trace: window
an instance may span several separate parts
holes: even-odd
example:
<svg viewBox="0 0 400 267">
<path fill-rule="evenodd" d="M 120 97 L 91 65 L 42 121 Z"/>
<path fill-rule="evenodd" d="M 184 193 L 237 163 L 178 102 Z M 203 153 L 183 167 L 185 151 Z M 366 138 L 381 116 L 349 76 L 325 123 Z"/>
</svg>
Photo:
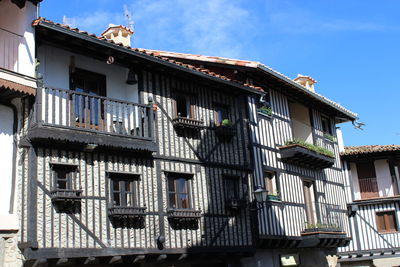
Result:
<svg viewBox="0 0 400 267">
<path fill-rule="evenodd" d="M 239 179 L 241 178 L 234 176 L 225 176 L 224 178 L 225 190 L 225 194 L 226 200 L 230 200 L 239 199 Z"/>
<path fill-rule="evenodd" d="M 76 188 L 76 183 L 75 179 L 76 177 L 77 165 L 73 165 L 58 163 L 51 163 L 52 173 L 54 178 L 53 181 L 54 185 L 54 189 L 56 189 L 71 190 Z"/>
<path fill-rule="evenodd" d="M 363 199 L 368 198 L 379 197 L 378 183 L 377 182 L 374 163 L 373 161 L 368 161 L 366 162 L 360 162 L 356 163 L 357 172 L 358 178 L 361 197 Z"/>
<path fill-rule="evenodd" d="M 109 173 L 109 178 L 111 178 L 110 182 L 111 194 L 111 202 L 114 207 L 134 207 L 137 205 L 139 197 L 137 187 L 137 180 L 139 179 L 139 175 L 127 174 L 123 173 L 119 173 Z"/>
<path fill-rule="evenodd" d="M 325 133 L 332 135 L 333 132 L 332 131 L 331 122 L 330 124 L 330 119 L 324 116 L 322 116 L 321 119 L 322 127 L 322 131 Z"/>
<path fill-rule="evenodd" d="M 169 208 L 178 209 L 190 209 L 191 207 L 190 202 L 189 179 L 192 177 L 184 174 L 174 174 L 170 173 L 168 176 L 168 191 L 169 205 L 168 203 Z"/>
<path fill-rule="evenodd" d="M 229 116 L 227 107 L 223 105 L 216 105 L 215 109 L 215 113 L 216 119 L 215 117 L 216 124 L 217 126 L 221 125 L 223 120 L 228 119 L 229 119 Z"/>
<path fill-rule="evenodd" d="M 194 118 L 194 114 L 193 107 L 190 100 L 191 100 L 189 95 L 181 94 L 177 94 L 176 99 L 176 113 L 177 117 L 190 118 Z"/>
<path fill-rule="evenodd" d="M 299 103 L 291 102 L 289 102 L 289 110 L 291 118 L 292 130 L 293 135 L 293 139 L 306 141 L 308 143 L 313 144 L 312 128 L 311 123 L 310 116 L 310 112 L 308 107 Z"/>
<path fill-rule="evenodd" d="M 93 96 L 106 96 L 106 76 L 104 75 L 76 68 L 70 75 L 70 79 L 71 89 L 79 93 L 87 94 Z M 75 112 L 76 120 L 79 124 L 85 122 L 85 118 L 90 119 L 90 123 L 93 124 L 98 125 L 102 116 L 102 110 L 99 110 L 100 103 L 98 98 L 95 98 L 77 94 L 75 97 Z"/>
<path fill-rule="evenodd" d="M 396 232 L 398 228 L 397 227 L 397 223 L 396 218 L 395 211 L 386 211 L 384 212 L 378 212 L 376 213 L 377 227 L 379 232 Z"/>
<path fill-rule="evenodd" d="M 265 188 L 268 192 L 268 194 L 277 194 L 278 192 L 277 193 L 276 177 L 276 173 L 272 171 L 265 171 L 264 174 L 264 178 Z"/>
</svg>

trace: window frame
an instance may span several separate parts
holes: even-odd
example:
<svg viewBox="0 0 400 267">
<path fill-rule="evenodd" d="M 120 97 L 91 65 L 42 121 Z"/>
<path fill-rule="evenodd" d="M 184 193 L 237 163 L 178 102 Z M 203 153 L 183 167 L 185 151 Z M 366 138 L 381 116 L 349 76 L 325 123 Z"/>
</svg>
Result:
<svg viewBox="0 0 400 267">
<path fill-rule="evenodd" d="M 277 180 L 278 173 L 276 171 L 268 169 L 264 169 L 263 172 L 263 178 L 265 190 L 267 190 L 269 194 L 270 192 L 272 193 L 267 195 L 275 194 L 278 194 L 279 188 Z M 267 173 L 269 173 L 273 175 L 272 179 L 266 176 Z M 271 185 L 272 183 L 272 191 L 269 190 L 269 185 Z M 267 182 L 267 177 L 270 180 L 268 181 Z"/>
<path fill-rule="evenodd" d="M 115 172 L 108 172 L 109 184 L 109 202 L 111 207 L 138 207 L 140 198 L 140 192 L 139 188 L 140 174 L 133 173 Z M 115 194 L 119 194 L 119 205 L 115 205 Z M 128 193 L 131 197 L 131 205 L 128 205 L 128 200 L 126 197 Z M 118 192 L 114 188 L 114 183 L 118 181 Z M 129 184 L 132 191 L 126 191 L 126 185 Z"/>
<path fill-rule="evenodd" d="M 55 162 L 51 162 L 50 164 L 51 168 L 52 182 L 52 189 L 67 190 L 77 190 L 77 181 L 78 165 L 72 164 Z M 62 188 L 57 185 L 59 185 L 59 181 L 61 181 L 65 182 L 65 188 Z M 60 178 L 59 175 L 60 172 L 65 172 L 65 178 Z"/>
<path fill-rule="evenodd" d="M 302 184 L 303 188 L 304 202 L 305 209 L 307 222 L 309 224 L 313 224 L 315 225 L 318 221 L 318 215 L 316 203 L 316 185 L 314 180 L 303 179 Z M 309 204 L 307 200 L 309 198 Z M 306 191 L 306 188 L 310 188 L 308 189 Z M 306 186 L 309 185 L 311 186 Z"/>
<path fill-rule="evenodd" d="M 321 116 L 321 123 L 322 131 L 324 134 L 328 134 L 333 136 L 333 130 L 331 120 L 328 116 L 322 115 Z M 326 126 L 329 128 L 325 129 L 323 128 L 325 128 L 324 123 L 325 120 L 327 124 Z"/>
<path fill-rule="evenodd" d="M 194 98 L 192 94 L 184 92 L 178 91 L 174 93 L 174 101 L 175 111 L 175 115 L 177 118 L 181 118 L 196 119 L 195 108 L 194 102 Z M 187 111 L 186 109 L 187 116 L 185 116 L 179 115 L 178 108 L 178 98 L 181 97 L 185 98 L 185 104 Z"/>
<path fill-rule="evenodd" d="M 395 210 L 388 210 L 384 211 L 377 211 L 375 214 L 376 219 L 377 229 L 379 233 L 395 233 L 399 231 L 398 222 Z M 393 229 L 387 228 L 390 227 L 389 216 L 388 216 L 390 213 L 392 220 L 393 218 L 393 224 L 395 228 Z M 383 221 L 384 225 L 381 225 L 379 221 L 380 221 L 379 218 L 380 215 L 383 215 Z"/>
<path fill-rule="evenodd" d="M 224 192 L 225 200 L 227 201 L 231 200 L 240 199 L 240 176 L 230 175 L 225 175 L 223 176 Z M 231 194 L 227 191 L 229 190 L 228 184 L 229 182 L 233 182 L 234 191 L 233 192 L 233 197 L 230 197 Z"/>
<path fill-rule="evenodd" d="M 218 126 L 222 125 L 222 121 L 226 119 L 231 120 L 231 118 L 229 109 L 228 105 L 223 104 L 219 103 L 214 103 L 214 111 L 215 121 L 215 125 Z M 218 110 L 225 110 L 226 116 L 226 118 L 221 118 L 221 120 L 220 121 L 219 114 Z"/>
<path fill-rule="evenodd" d="M 192 210 L 194 209 L 192 201 L 192 185 L 191 181 L 195 175 L 191 174 L 171 172 L 170 172 L 166 174 L 166 178 L 167 200 L 168 209 L 173 209 Z M 176 181 L 182 179 L 186 180 L 185 185 L 186 193 L 182 193 L 177 191 L 177 185 Z M 182 205 L 180 205 L 177 196 L 184 194 L 187 196 L 187 201 L 188 207 L 183 209 Z M 170 180 L 173 180 L 174 187 L 172 192 L 170 186 Z M 173 193 L 175 203 L 171 203 L 170 198 L 171 193 L 172 195 Z"/>
<path fill-rule="evenodd" d="M 70 90 L 75 91 L 77 87 L 77 83 L 76 79 L 79 77 L 85 80 L 87 80 L 96 81 L 98 86 L 98 91 L 96 95 L 106 97 L 106 75 L 83 69 L 79 68 L 74 68 L 73 71 L 71 69 L 69 78 L 70 80 Z M 82 93 L 90 94 L 90 92 L 84 92 Z"/>
</svg>

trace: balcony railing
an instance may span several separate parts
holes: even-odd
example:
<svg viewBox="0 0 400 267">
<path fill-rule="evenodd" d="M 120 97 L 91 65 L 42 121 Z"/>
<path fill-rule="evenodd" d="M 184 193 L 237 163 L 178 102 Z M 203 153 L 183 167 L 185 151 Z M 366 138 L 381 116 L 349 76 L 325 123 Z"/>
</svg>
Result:
<svg viewBox="0 0 400 267">
<path fill-rule="evenodd" d="M 5 69 L 17 72 L 19 71 L 19 59 L 18 61 L 19 53 L 19 48 L 21 41 L 22 43 L 23 36 L 10 31 L 6 29 L 0 28 L 0 68 L 5 68 Z"/>
<path fill-rule="evenodd" d="M 42 88 L 38 90 L 36 106 L 36 121 L 41 124 L 48 126 L 52 126 L 69 129 L 101 133 L 112 135 L 136 138 L 149 140 L 153 140 L 153 113 L 152 106 L 128 102 L 69 90 L 46 88 Z"/>
<path fill-rule="evenodd" d="M 344 233 L 344 227 L 346 212 L 340 209 L 339 205 L 330 204 L 319 202 L 315 202 L 313 208 L 316 210 L 311 212 L 314 213 L 315 219 L 310 220 L 305 223 L 305 227 L 303 231 L 304 234 L 317 233 Z"/>
<path fill-rule="evenodd" d="M 379 192 L 378 187 L 377 180 L 374 176 L 373 178 L 365 178 L 359 179 L 359 184 L 361 196 L 362 199 L 370 198 L 379 197 Z"/>
</svg>

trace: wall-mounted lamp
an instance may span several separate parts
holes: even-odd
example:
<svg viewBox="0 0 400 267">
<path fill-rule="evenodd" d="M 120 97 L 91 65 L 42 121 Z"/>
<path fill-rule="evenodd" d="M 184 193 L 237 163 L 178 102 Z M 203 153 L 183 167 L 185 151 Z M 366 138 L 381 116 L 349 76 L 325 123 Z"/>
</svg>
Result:
<svg viewBox="0 0 400 267">
<path fill-rule="evenodd" d="M 258 185 L 253 193 L 255 198 L 258 203 L 262 203 L 266 201 L 268 196 L 268 192 L 260 185 Z"/>
<path fill-rule="evenodd" d="M 130 69 L 128 73 L 128 75 L 126 83 L 130 85 L 133 85 L 137 83 L 138 81 L 136 77 L 136 72 L 132 69 Z"/>
</svg>

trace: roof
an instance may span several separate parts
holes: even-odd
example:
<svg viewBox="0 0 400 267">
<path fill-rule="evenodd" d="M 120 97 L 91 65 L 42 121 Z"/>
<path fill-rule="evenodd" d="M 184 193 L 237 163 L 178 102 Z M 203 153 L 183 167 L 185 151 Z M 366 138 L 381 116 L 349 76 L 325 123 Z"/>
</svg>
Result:
<svg viewBox="0 0 400 267">
<path fill-rule="evenodd" d="M 198 55 L 194 54 L 180 53 L 164 51 L 145 49 L 140 49 L 138 50 L 146 52 L 151 52 L 158 56 L 162 56 L 172 58 L 178 58 L 188 60 L 207 62 L 221 64 L 243 67 L 255 69 L 268 73 L 287 83 L 289 83 L 292 87 L 313 98 L 340 111 L 353 120 L 356 120 L 358 116 L 357 114 L 345 108 L 339 104 L 315 92 L 311 91 L 302 85 L 299 84 L 287 76 L 281 73 L 262 63 L 255 61 L 243 60 L 212 56 Z"/>
<path fill-rule="evenodd" d="M 366 145 L 362 146 L 346 146 L 344 152 L 341 153 L 341 156 L 348 157 L 360 155 L 367 155 L 379 153 L 392 152 L 400 152 L 400 145 Z"/>
<path fill-rule="evenodd" d="M 232 79 L 209 70 L 209 69 L 199 67 L 189 64 L 183 63 L 174 59 L 169 58 L 164 56 L 158 55 L 150 51 L 145 50 L 141 49 L 124 46 L 118 42 L 118 44 L 111 40 L 108 40 L 104 37 L 89 33 L 81 30 L 77 28 L 72 28 L 67 25 L 62 24 L 51 21 L 44 18 L 40 18 L 33 21 L 32 25 L 36 27 L 38 26 L 51 27 L 55 27 L 63 30 L 67 33 L 72 33 L 87 37 L 90 41 L 101 41 L 101 43 L 111 45 L 115 48 L 123 48 L 124 52 L 132 52 L 136 55 L 144 55 L 148 59 L 150 58 L 157 59 L 157 62 L 161 62 L 165 65 L 170 66 L 179 67 L 180 70 L 189 71 L 194 74 L 202 76 L 206 78 L 213 78 L 217 81 L 229 82 L 229 84 L 238 87 L 242 89 L 251 89 L 252 92 L 258 92 L 260 93 L 264 91 L 260 86 L 255 86 Z"/>
<path fill-rule="evenodd" d="M 18 6 L 19 8 L 23 8 L 25 6 L 26 0 L 11 0 L 11 2 L 12 2 Z M 36 5 L 42 1 L 43 0 L 27 0 L 29 1 Z M 3 0 L 0 0 L 1 1 Z"/>
<path fill-rule="evenodd" d="M 25 85 L 20 84 L 15 82 L 0 78 L 0 93 L 3 98 L 4 96 L 4 92 L 8 91 L 8 93 L 6 94 L 13 95 L 36 95 L 36 89 Z"/>
</svg>

